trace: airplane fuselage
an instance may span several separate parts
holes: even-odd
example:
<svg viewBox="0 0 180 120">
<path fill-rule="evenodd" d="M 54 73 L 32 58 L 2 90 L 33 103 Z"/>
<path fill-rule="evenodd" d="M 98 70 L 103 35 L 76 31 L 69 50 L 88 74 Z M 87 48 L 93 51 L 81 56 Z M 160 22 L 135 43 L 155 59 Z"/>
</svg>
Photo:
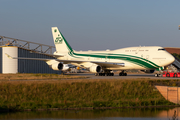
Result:
<svg viewBox="0 0 180 120">
<path fill-rule="evenodd" d="M 118 65 L 112 66 L 106 66 L 106 69 L 117 70 L 137 69 L 140 70 L 154 69 L 169 65 L 170 64 L 171 64 L 174 58 L 173 58 L 171 54 L 169 54 L 164 48 L 157 46 L 140 47 L 142 46 L 138 47 L 131 47 L 114 50 L 98 51 L 76 51 L 65 53 L 64 52 L 64 57 L 61 57 L 57 59 L 68 60 L 80 60 L 85 62 L 76 63 L 74 62 L 70 63 L 72 64 L 81 67 L 83 67 L 82 66 L 87 68 L 91 66 L 93 61 L 100 62 L 114 63 L 121 64 L 119 67 Z M 59 53 L 54 53 L 57 54 Z M 123 63 L 123 68 L 122 66 Z"/>
</svg>

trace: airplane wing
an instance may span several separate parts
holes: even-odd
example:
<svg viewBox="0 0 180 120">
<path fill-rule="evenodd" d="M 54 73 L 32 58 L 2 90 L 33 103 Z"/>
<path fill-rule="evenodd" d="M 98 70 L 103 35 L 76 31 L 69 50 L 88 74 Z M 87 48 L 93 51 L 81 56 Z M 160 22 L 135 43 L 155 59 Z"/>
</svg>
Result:
<svg viewBox="0 0 180 120">
<path fill-rule="evenodd" d="M 41 58 L 34 58 L 20 57 L 13 57 L 9 55 L 6 53 L 5 54 L 6 56 L 11 59 L 20 59 L 33 60 L 37 60 L 46 61 L 44 62 L 51 60 L 55 60 L 60 62 L 69 63 L 76 62 L 77 63 L 88 62 L 90 61 L 86 61 L 72 60 L 62 60 L 58 59 L 54 58 L 56 59 Z M 58 56 L 54 55 L 57 57 L 63 57 L 58 55 L 56 55 Z M 52 54 L 52 56 L 53 56 L 53 55 Z"/>
<path fill-rule="evenodd" d="M 17 57 L 13 57 L 9 55 L 6 53 L 5 53 L 8 58 L 13 59 L 20 59 L 35 60 L 39 60 L 47 62 L 47 61 L 54 60 L 65 63 L 65 64 L 72 63 L 76 63 L 80 64 L 86 62 L 94 63 L 103 67 L 115 67 L 113 68 L 119 67 L 123 67 L 126 65 L 123 63 L 119 63 L 105 62 L 91 61 L 77 60 L 67 60 L 55 59 L 57 58 L 53 59 L 41 58 L 31 58 Z M 59 57 L 61 56 L 56 55 Z"/>
<path fill-rule="evenodd" d="M 9 55 L 6 53 L 5 54 L 6 56 L 11 59 L 24 59 L 31 60 L 35 60 L 48 61 L 53 59 L 41 58 L 30 58 L 18 57 L 13 57 Z"/>
</svg>

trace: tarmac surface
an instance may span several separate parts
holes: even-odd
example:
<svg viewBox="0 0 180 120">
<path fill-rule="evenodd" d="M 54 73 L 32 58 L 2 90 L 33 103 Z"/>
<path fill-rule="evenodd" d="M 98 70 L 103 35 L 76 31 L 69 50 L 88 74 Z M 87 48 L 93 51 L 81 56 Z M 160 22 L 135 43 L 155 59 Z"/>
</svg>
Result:
<svg viewBox="0 0 180 120">
<path fill-rule="evenodd" d="M 136 73 L 138 74 L 134 73 L 132 73 L 128 74 L 127 72 L 127 76 L 119 76 L 118 72 L 117 74 L 114 74 L 114 76 L 96 76 L 92 73 L 68 73 L 66 75 L 82 76 L 84 76 L 88 77 L 88 79 L 132 79 L 130 78 L 135 79 L 139 78 L 154 79 L 167 79 L 165 80 L 170 79 L 180 79 L 180 78 L 175 77 L 177 78 L 171 77 L 155 77 L 154 74 L 150 73 L 152 74 L 148 73 L 143 73 L 145 74 L 141 73 Z"/>
<path fill-rule="evenodd" d="M 92 80 L 101 79 L 113 79 L 124 80 L 128 79 L 126 80 L 139 79 L 152 79 L 150 80 L 156 79 L 157 81 L 157 79 L 161 80 L 165 79 L 163 80 L 174 80 L 172 79 L 180 80 L 180 76 L 179 78 L 175 77 L 177 78 L 173 77 L 155 77 L 154 74 L 150 73 L 152 74 L 148 73 L 149 74 L 145 73 L 131 73 L 126 75 L 128 76 L 119 76 L 119 74 L 117 73 L 114 74 L 114 76 L 96 76 L 92 73 L 67 73 L 63 75 L 77 76 L 85 77 L 87 78 L 77 78 L 80 79 L 94 79 Z M 35 81 L 50 80 L 58 80 L 60 79 L 33 79 L 25 80 L 27 79 L 23 80 L 15 80 L 11 79 L 8 81 Z M 60 80 L 64 80 L 72 80 L 72 78 L 69 79 L 67 78 L 63 79 Z"/>
</svg>

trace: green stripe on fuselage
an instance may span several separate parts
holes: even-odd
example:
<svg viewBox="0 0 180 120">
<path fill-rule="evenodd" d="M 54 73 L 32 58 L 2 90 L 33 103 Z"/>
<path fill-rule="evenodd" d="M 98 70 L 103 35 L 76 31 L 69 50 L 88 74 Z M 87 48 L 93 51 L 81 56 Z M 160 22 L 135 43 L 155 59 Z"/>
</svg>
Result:
<svg viewBox="0 0 180 120">
<path fill-rule="evenodd" d="M 73 57 L 77 56 L 88 57 L 99 58 L 114 59 L 123 60 L 139 65 L 145 68 L 151 69 L 158 68 L 159 66 L 152 62 L 146 59 L 140 57 L 128 55 L 120 54 L 108 54 L 104 53 L 100 54 L 102 53 L 92 54 L 80 54 L 72 52 L 73 55 L 76 55 L 71 57 Z"/>
</svg>

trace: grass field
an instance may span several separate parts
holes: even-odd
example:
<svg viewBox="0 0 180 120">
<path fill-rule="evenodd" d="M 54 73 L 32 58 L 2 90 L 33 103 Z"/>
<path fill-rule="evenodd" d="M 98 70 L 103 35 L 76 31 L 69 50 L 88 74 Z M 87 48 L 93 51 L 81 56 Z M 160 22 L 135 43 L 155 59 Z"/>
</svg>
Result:
<svg viewBox="0 0 180 120">
<path fill-rule="evenodd" d="M 133 107 L 153 106 L 174 105 L 174 104 L 164 99 L 160 93 L 155 89 L 154 85 L 158 84 L 159 85 L 170 85 L 174 86 L 178 85 L 179 81 L 177 80 L 161 80 L 139 79 L 126 80 L 110 79 L 104 79 L 106 80 L 101 79 L 97 80 L 85 79 L 73 79 L 75 80 L 55 79 L 57 80 L 25 81 L 9 81 L 5 80 L 0 82 L 0 109 L 10 109 L 14 110 L 33 109 L 31 110 L 37 109 L 60 108 L 72 108 L 95 107 L 128 107 L 132 106 Z M 40 78 L 43 77 L 43 75 L 40 75 Z M 57 77 L 60 78 L 60 76 Z M 50 76 L 53 77 L 55 76 Z M 26 77 L 29 78 L 31 77 Z"/>
<path fill-rule="evenodd" d="M 0 79 L 1 81 L 8 80 L 38 80 L 42 79 L 43 80 L 58 79 L 74 79 L 81 78 L 85 78 L 87 77 L 73 76 L 67 75 L 51 74 L 38 74 L 28 73 L 30 74 L 25 73 L 23 74 L 0 74 Z"/>
</svg>

